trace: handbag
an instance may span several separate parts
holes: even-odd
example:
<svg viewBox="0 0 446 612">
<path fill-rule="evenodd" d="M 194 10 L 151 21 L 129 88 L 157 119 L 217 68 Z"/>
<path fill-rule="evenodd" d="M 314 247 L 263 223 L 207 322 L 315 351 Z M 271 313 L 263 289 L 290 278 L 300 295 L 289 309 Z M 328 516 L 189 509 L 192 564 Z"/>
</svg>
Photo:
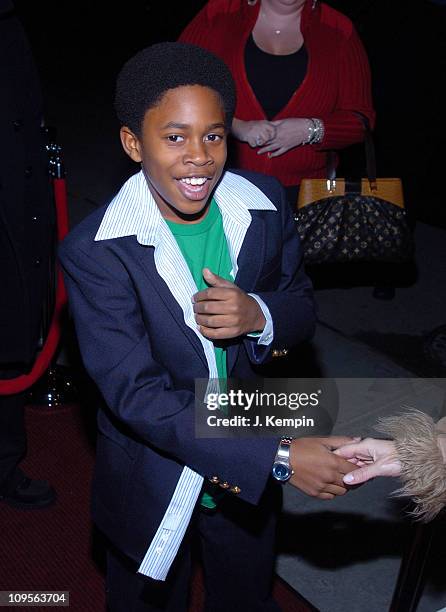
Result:
<svg viewBox="0 0 446 612">
<path fill-rule="evenodd" d="M 359 180 L 350 180 L 336 177 L 335 163 L 336 159 L 334 152 L 329 152 L 327 162 L 327 179 L 302 179 L 298 196 L 296 220 L 298 232 L 303 246 L 304 258 L 307 264 L 359 262 L 389 262 L 396 263 L 409 261 L 413 258 L 414 246 L 412 233 L 408 225 L 404 205 L 402 182 L 397 178 L 376 178 L 375 148 L 368 120 L 365 116 L 360 115 L 365 129 L 365 148 L 367 177 Z"/>
</svg>

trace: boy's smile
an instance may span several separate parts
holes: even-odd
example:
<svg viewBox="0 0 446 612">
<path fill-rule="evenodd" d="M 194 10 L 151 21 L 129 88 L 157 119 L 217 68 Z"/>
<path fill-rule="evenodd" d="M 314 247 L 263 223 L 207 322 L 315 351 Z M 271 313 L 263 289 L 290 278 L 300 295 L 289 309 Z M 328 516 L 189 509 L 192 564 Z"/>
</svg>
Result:
<svg viewBox="0 0 446 612">
<path fill-rule="evenodd" d="M 159 103 L 146 112 L 139 138 L 126 127 L 121 128 L 121 139 L 125 150 L 134 161 L 141 162 L 150 190 L 163 217 L 169 220 L 181 223 L 197 222 L 206 212 L 206 205 L 213 189 L 221 177 L 226 159 L 226 142 L 225 111 L 217 93 L 208 87 L 195 85 L 179 87 L 169 90 L 164 94 Z"/>
</svg>

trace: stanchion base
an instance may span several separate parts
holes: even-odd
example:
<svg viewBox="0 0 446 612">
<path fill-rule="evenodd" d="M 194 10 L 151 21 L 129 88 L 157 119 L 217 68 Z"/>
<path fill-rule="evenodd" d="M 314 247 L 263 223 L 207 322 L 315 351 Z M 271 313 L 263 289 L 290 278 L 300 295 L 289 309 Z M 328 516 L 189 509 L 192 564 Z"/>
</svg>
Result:
<svg viewBox="0 0 446 612">
<path fill-rule="evenodd" d="M 77 401 L 78 395 L 76 387 L 73 381 L 73 377 L 69 367 L 58 365 L 53 365 L 47 372 L 30 390 L 29 395 L 29 403 L 46 408 L 54 408 L 59 406 Z"/>
</svg>

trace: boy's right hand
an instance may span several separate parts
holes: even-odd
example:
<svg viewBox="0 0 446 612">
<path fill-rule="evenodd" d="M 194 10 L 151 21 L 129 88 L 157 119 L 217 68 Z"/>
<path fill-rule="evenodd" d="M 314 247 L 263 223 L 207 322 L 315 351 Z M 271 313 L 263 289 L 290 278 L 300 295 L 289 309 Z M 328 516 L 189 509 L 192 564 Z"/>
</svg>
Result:
<svg viewBox="0 0 446 612">
<path fill-rule="evenodd" d="M 358 440 L 343 436 L 333 436 L 317 438 L 301 438 L 293 440 L 290 451 L 290 463 L 294 473 L 288 482 L 305 493 L 311 496 L 326 500 L 331 499 L 338 495 L 344 495 L 348 489 L 343 480 L 344 475 L 351 472 L 354 468 L 350 462 L 336 455 L 332 451 L 341 446 L 351 444 Z"/>
</svg>

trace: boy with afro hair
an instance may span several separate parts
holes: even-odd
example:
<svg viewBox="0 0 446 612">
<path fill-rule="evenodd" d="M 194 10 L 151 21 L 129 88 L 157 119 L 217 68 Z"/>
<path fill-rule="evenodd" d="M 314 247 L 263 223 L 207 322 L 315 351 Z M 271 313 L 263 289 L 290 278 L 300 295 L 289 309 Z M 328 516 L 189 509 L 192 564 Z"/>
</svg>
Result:
<svg viewBox="0 0 446 612">
<path fill-rule="evenodd" d="M 107 403 L 99 410 L 97 453 L 93 490 L 93 518 L 109 541 L 107 557 L 107 599 L 109 610 L 187 610 L 191 534 L 199 532 L 206 579 L 206 610 L 278 610 L 271 594 L 276 516 L 280 508 L 281 486 L 287 481 L 312 496 L 329 499 L 346 491 L 341 478 L 352 466 L 330 451 L 347 438 L 301 438 L 296 440 L 272 438 L 198 438 L 194 429 L 195 396 L 194 383 L 197 379 L 253 378 L 256 367 L 269 359 L 274 351 L 299 343 L 313 335 L 315 316 L 311 285 L 304 273 L 298 237 L 280 184 L 272 178 L 252 173 L 225 171 L 227 137 L 235 106 L 235 88 L 225 63 L 203 49 L 183 43 L 161 43 L 143 50 L 125 64 L 117 80 L 115 106 L 121 125 L 122 148 L 142 169 L 124 184 L 110 204 L 97 210 L 73 230 L 59 250 L 84 363 Z"/>
</svg>

